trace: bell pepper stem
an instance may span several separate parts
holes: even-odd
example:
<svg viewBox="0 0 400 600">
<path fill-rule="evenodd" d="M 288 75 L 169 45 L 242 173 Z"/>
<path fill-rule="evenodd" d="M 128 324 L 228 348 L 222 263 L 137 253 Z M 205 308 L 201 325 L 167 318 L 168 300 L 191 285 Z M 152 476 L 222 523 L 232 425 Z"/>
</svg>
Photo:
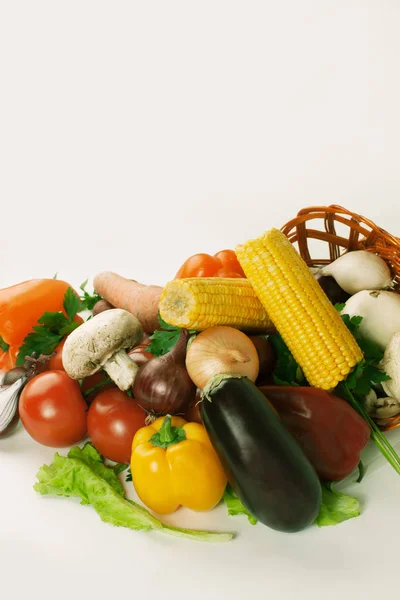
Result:
<svg viewBox="0 0 400 600">
<path fill-rule="evenodd" d="M 171 421 L 172 418 L 171 415 L 167 415 L 164 419 L 163 423 L 159 431 L 160 437 L 160 441 L 163 443 L 170 443 L 173 441 L 174 437 L 172 430 Z"/>
<path fill-rule="evenodd" d="M 181 427 L 175 427 L 171 425 L 171 421 L 172 417 L 168 413 L 165 417 L 161 427 L 158 432 L 151 437 L 150 442 L 155 446 L 160 447 L 165 449 L 172 445 L 176 444 L 186 439 L 186 435 L 184 429 Z"/>
</svg>

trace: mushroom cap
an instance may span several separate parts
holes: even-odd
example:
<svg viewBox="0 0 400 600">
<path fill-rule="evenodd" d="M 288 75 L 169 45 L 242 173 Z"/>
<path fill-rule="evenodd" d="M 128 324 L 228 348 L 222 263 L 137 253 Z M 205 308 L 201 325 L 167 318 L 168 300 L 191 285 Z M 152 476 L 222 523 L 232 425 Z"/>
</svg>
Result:
<svg viewBox="0 0 400 600">
<path fill-rule="evenodd" d="M 143 335 L 143 329 L 137 318 L 127 311 L 120 309 L 111 309 L 95 316 L 78 327 L 67 338 L 63 348 L 62 357 L 63 366 L 68 375 L 74 379 L 81 379 L 95 373 L 102 368 L 107 361 L 120 350 L 132 348 L 139 343 Z"/>
</svg>

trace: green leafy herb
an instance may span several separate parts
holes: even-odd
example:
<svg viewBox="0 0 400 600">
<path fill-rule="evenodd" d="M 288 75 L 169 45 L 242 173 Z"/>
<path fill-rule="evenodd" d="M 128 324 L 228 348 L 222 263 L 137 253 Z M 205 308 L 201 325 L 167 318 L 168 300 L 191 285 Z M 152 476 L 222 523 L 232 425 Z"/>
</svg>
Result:
<svg viewBox="0 0 400 600">
<path fill-rule="evenodd" d="M 233 535 L 229 533 L 217 533 L 177 528 L 165 525 L 143 507 L 133 502 L 125 497 L 124 489 L 113 468 L 105 466 L 101 456 L 89 442 L 83 449 L 74 446 L 66 457 L 56 453 L 52 464 L 42 466 L 37 473 L 37 481 L 34 486 L 35 491 L 43 495 L 53 495 L 69 497 L 79 497 L 82 504 L 91 504 L 102 520 L 116 526 L 120 526 L 136 530 L 148 531 L 153 530 L 198 541 L 217 542 L 228 541 L 232 539 Z"/>
<path fill-rule="evenodd" d="M 95 305 L 98 301 L 102 300 L 102 297 L 94 291 L 91 295 L 88 291 L 87 293 L 86 287 L 88 283 L 88 278 L 80 285 L 80 289 L 83 293 L 80 298 L 81 302 L 81 311 L 86 310 L 92 310 Z"/>
<path fill-rule="evenodd" d="M 244 506 L 229 484 L 228 484 L 226 488 L 224 493 L 223 500 L 227 506 L 229 516 L 243 515 L 247 516 L 249 523 L 253 525 L 257 524 L 257 520 Z"/>
<path fill-rule="evenodd" d="M 80 298 L 76 295 L 74 291 L 69 287 L 66 291 L 64 298 L 63 305 L 65 311 L 69 320 L 72 321 L 76 314 L 82 310 Z"/>
<path fill-rule="evenodd" d="M 273 372 L 273 377 L 275 385 L 287 385 L 291 386 L 308 385 L 301 369 L 280 334 L 274 334 L 268 338 L 272 345 L 277 359 L 277 364 Z"/>
<path fill-rule="evenodd" d="M 343 321 L 356 340 L 363 353 L 364 358 L 349 375 L 346 380 L 346 385 L 355 395 L 366 396 L 373 386 L 390 379 L 380 368 L 380 363 L 383 357 L 383 353 L 377 344 L 369 340 L 363 338 L 360 334 L 359 329 L 363 319 L 360 315 L 351 317 L 347 314 L 342 314 L 341 317 Z M 340 313 L 344 308 L 345 304 L 336 304 L 335 307 Z"/>
<path fill-rule="evenodd" d="M 340 314 L 341 312 L 344 308 L 345 307 L 345 303 L 336 303 L 334 306 L 335 310 L 336 309 Z"/>
<path fill-rule="evenodd" d="M 9 348 L 9 345 L 5 342 L 1 336 L 0 337 L 0 348 L 3 352 L 7 352 Z"/>
<path fill-rule="evenodd" d="M 177 327 L 167 324 L 158 314 L 158 319 L 161 329 L 155 331 L 153 335 L 150 338 L 150 344 L 147 349 L 148 352 L 152 353 L 155 357 L 163 355 L 169 352 L 174 347 L 178 340 L 180 335 L 181 329 Z M 188 331 L 192 336 L 198 332 L 192 331 Z"/>
<path fill-rule="evenodd" d="M 341 317 L 343 321 L 349 330 L 353 335 L 354 337 L 358 337 L 358 331 L 361 323 L 363 319 L 363 317 L 359 316 L 355 316 L 351 317 L 346 314 L 342 314 Z"/>
<path fill-rule="evenodd" d="M 132 476 L 130 466 L 129 466 L 127 471 L 126 478 L 126 482 L 132 482 Z"/>
<path fill-rule="evenodd" d="M 66 316 L 61 311 L 55 312 L 46 312 L 38 319 L 38 325 L 33 327 L 31 331 L 25 338 L 19 350 L 16 362 L 18 366 L 23 364 L 26 356 L 39 355 L 44 354 L 48 355 L 52 353 L 65 336 L 72 332 L 75 328 L 79 326 L 79 323 L 73 320 L 76 315 L 81 309 L 81 303 L 72 288 L 67 288 L 64 298 L 63 306 Z"/>
<path fill-rule="evenodd" d="M 400 457 L 376 424 L 364 408 L 364 399 L 373 386 L 391 379 L 380 368 L 380 363 L 383 357 L 383 353 L 379 347 L 373 342 L 365 339 L 360 335 L 359 328 L 363 318 L 358 316 L 349 317 L 349 315 L 341 315 L 344 322 L 355 338 L 364 355 L 364 359 L 358 363 L 353 371 L 349 375 L 346 380 L 340 383 L 336 388 L 335 393 L 347 400 L 356 411 L 368 422 L 371 432 L 371 439 L 392 467 L 400 474 Z M 343 310 L 344 305 L 335 305 L 337 310 Z"/>
<path fill-rule="evenodd" d="M 319 513 L 315 521 L 315 522 L 319 527 L 336 525 L 346 520 L 360 516 L 360 507 L 358 499 L 352 496 L 341 493 L 333 489 L 333 485 L 330 483 L 324 483 L 321 485 L 322 489 L 322 501 Z"/>
</svg>

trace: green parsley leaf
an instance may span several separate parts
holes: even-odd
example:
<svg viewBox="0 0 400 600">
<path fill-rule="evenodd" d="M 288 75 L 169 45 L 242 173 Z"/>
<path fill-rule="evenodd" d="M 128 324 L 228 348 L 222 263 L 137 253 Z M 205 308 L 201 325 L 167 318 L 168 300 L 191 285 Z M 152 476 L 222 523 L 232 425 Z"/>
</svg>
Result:
<svg viewBox="0 0 400 600">
<path fill-rule="evenodd" d="M 81 311 L 86 310 L 92 310 L 96 303 L 102 299 L 102 297 L 94 291 L 92 295 L 85 289 L 88 283 L 88 278 L 80 285 L 80 288 L 83 293 L 80 298 L 81 302 Z"/>
<path fill-rule="evenodd" d="M 336 303 L 334 306 L 335 309 L 339 312 L 340 312 L 344 309 L 345 305 L 345 303 Z"/>
<path fill-rule="evenodd" d="M 55 334 L 50 331 L 43 326 L 34 326 L 33 331 L 26 336 L 19 350 L 16 362 L 16 366 L 21 366 L 24 362 L 26 356 L 31 356 L 35 354 L 39 355 L 44 354 L 51 354 L 55 349 L 60 341 L 62 340 L 63 336 Z"/>
<path fill-rule="evenodd" d="M 69 319 L 61 312 L 46 312 L 38 319 L 38 323 L 46 328 L 51 332 L 57 334 L 59 333 L 60 329 L 69 323 Z"/>
<path fill-rule="evenodd" d="M 60 329 L 59 334 L 64 337 L 64 336 L 68 335 L 77 328 L 80 324 L 79 322 L 73 321 L 72 321 Z"/>
<path fill-rule="evenodd" d="M 79 298 L 72 289 L 69 287 L 66 292 L 64 298 L 63 306 L 66 313 L 69 319 L 72 320 L 81 309 L 81 302 Z"/>
<path fill-rule="evenodd" d="M 344 315 L 341 315 L 343 321 L 349 330 L 355 337 L 358 335 L 358 331 L 361 323 L 363 319 L 363 317 L 359 316 L 355 316 L 351 317 L 346 314 L 342 314 Z"/>
<path fill-rule="evenodd" d="M 349 375 L 346 380 L 346 386 L 355 396 L 361 399 L 367 395 L 373 386 L 390 379 L 380 368 L 380 363 L 383 357 L 383 353 L 376 343 L 363 338 L 359 332 L 359 328 L 362 321 L 362 317 L 358 316 L 351 317 L 346 314 L 341 315 L 343 321 L 356 340 L 364 355 L 364 359 L 358 363 L 353 371 Z"/>
<path fill-rule="evenodd" d="M 127 471 L 126 478 L 126 482 L 132 482 L 132 476 L 130 466 L 129 466 Z"/>
<path fill-rule="evenodd" d="M 0 348 L 3 352 L 7 352 L 9 348 L 9 345 L 5 342 L 1 336 L 0 337 Z"/>
<path fill-rule="evenodd" d="M 147 349 L 148 352 L 152 353 L 155 357 L 163 355 L 169 352 L 174 347 L 178 340 L 180 335 L 181 329 L 177 327 L 167 324 L 158 314 L 158 319 L 161 329 L 155 331 L 150 337 L 150 344 Z M 198 332 L 192 331 L 188 331 L 192 336 Z"/>
<path fill-rule="evenodd" d="M 287 385 L 291 386 L 308 385 L 301 369 L 280 334 L 275 334 L 268 337 L 268 339 L 272 345 L 277 359 L 277 364 L 273 372 L 273 378 L 276 385 Z"/>
<path fill-rule="evenodd" d="M 34 326 L 31 331 L 25 338 L 19 350 L 16 362 L 17 366 L 23 365 L 25 357 L 35 355 L 39 356 L 42 354 L 48 355 L 52 353 L 65 336 L 72 332 L 80 324 L 73 320 L 80 308 L 81 304 L 79 299 L 70 286 L 66 291 L 63 304 L 67 317 L 61 311 L 55 312 L 45 312 L 38 320 L 38 325 Z"/>
<path fill-rule="evenodd" d="M 257 524 L 257 520 L 244 506 L 241 501 L 233 490 L 229 483 L 225 490 L 223 498 L 228 510 L 228 513 L 230 516 L 243 515 L 247 516 L 249 523 L 253 525 Z"/>
</svg>

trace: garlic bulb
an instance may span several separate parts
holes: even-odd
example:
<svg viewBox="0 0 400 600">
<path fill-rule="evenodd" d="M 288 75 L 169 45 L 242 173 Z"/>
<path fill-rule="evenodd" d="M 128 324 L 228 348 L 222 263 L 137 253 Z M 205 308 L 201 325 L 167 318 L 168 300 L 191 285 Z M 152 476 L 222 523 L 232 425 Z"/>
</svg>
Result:
<svg viewBox="0 0 400 600">
<path fill-rule="evenodd" d="M 374 290 L 387 289 L 393 287 L 393 280 L 388 266 L 384 260 L 379 256 L 370 252 L 362 250 L 358 251 L 347 252 L 331 263 L 319 270 L 322 275 L 329 275 L 333 277 L 343 290 L 352 295 L 364 290 Z"/>
</svg>

